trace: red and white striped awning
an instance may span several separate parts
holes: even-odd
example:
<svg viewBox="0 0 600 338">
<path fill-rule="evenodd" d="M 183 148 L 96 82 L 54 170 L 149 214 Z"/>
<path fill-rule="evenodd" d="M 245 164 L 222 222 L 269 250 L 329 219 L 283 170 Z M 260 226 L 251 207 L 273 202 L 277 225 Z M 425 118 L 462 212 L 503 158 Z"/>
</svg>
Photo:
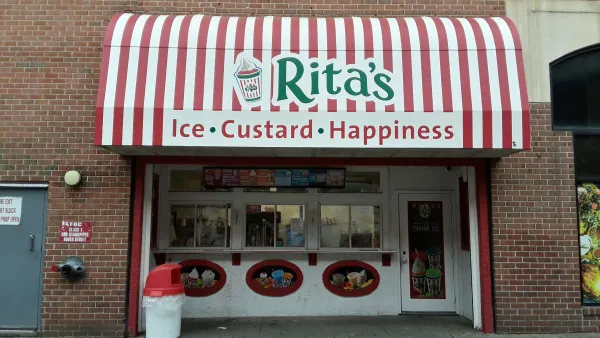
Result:
<svg viewBox="0 0 600 338">
<path fill-rule="evenodd" d="M 377 148 L 478 149 L 520 150 L 530 148 L 529 104 L 526 89 L 521 44 L 515 25 L 504 17 L 468 18 L 407 17 L 395 18 L 300 18 L 276 17 L 227 17 L 195 15 L 182 16 L 118 14 L 109 23 L 105 37 L 97 104 L 95 144 L 102 146 L 185 146 Z M 282 137 L 266 137 L 265 121 L 270 119 L 274 124 L 289 125 L 299 123 L 297 135 L 291 137 L 290 127 Z M 237 125 L 261 124 L 261 136 L 239 138 Z M 361 134 L 356 141 L 340 130 L 350 124 L 356 125 Z M 300 127 L 307 125 L 308 117 L 314 132 L 309 137 L 299 136 Z M 372 131 L 376 136 L 365 139 Z"/>
</svg>

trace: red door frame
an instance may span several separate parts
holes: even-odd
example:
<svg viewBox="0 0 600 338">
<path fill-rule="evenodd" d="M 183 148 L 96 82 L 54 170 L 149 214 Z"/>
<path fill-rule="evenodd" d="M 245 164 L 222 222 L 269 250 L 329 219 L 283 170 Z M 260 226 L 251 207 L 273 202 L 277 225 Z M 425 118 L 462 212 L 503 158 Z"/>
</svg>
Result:
<svg viewBox="0 0 600 338">
<path fill-rule="evenodd" d="M 130 280 L 127 326 L 127 333 L 130 338 L 138 335 L 138 316 L 140 285 L 141 256 L 145 170 L 145 164 L 184 164 L 238 166 L 250 165 L 273 166 L 469 166 L 475 168 L 477 205 L 478 209 L 480 270 L 481 289 L 482 329 L 483 333 L 493 333 L 494 329 L 492 277 L 491 270 L 490 225 L 488 167 L 485 159 L 458 158 L 323 158 L 300 158 L 212 157 L 191 157 L 146 156 L 136 157 L 135 164 L 133 211 L 129 276 Z"/>
</svg>

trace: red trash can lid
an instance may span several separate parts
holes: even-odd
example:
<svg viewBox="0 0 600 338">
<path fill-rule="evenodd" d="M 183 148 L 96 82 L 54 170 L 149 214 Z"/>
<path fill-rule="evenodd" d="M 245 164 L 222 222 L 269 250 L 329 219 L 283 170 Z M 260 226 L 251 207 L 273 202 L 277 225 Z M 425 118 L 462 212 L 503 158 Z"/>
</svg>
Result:
<svg viewBox="0 0 600 338">
<path fill-rule="evenodd" d="M 153 297 L 160 297 L 173 295 L 184 294 L 184 286 L 181 281 L 181 271 L 180 273 L 181 266 L 178 264 L 168 263 L 166 264 L 162 264 L 151 271 L 146 279 L 143 295 Z"/>
</svg>

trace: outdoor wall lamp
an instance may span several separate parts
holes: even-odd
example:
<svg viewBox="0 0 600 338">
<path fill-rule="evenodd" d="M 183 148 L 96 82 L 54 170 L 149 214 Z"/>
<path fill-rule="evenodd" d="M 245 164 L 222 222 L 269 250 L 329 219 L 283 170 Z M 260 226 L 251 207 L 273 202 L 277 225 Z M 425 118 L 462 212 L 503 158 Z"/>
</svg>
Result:
<svg viewBox="0 0 600 338">
<path fill-rule="evenodd" d="M 78 186 L 81 181 L 81 174 L 77 171 L 71 170 L 73 171 L 68 171 L 64 176 L 65 183 L 70 186 Z"/>
</svg>

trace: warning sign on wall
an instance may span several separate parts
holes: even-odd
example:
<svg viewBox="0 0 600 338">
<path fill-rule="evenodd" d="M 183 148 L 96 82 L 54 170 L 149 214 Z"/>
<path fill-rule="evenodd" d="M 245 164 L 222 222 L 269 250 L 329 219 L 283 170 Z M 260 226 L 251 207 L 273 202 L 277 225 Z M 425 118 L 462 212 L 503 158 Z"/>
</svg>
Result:
<svg viewBox="0 0 600 338">
<path fill-rule="evenodd" d="M 61 243 L 90 243 L 92 236 L 92 222 L 82 222 L 62 221 L 60 229 L 60 234 L 59 239 Z"/>
<path fill-rule="evenodd" d="M 19 225 L 21 220 L 22 202 L 22 197 L 0 197 L 0 225 Z"/>
</svg>

